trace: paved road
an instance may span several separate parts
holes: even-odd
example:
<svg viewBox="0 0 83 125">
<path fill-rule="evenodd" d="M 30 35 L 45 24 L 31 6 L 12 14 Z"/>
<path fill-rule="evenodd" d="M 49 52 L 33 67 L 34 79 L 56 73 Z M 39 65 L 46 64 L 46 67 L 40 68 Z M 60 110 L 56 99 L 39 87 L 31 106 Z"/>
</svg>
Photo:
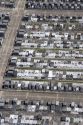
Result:
<svg viewBox="0 0 83 125">
<path fill-rule="evenodd" d="M 41 14 L 50 15 L 48 14 L 54 15 L 67 16 L 83 16 L 83 11 L 75 10 L 76 11 L 72 10 L 50 10 L 52 11 L 48 10 L 38 10 L 35 9 L 31 10 L 26 10 L 25 13 L 26 15 L 28 11 L 29 14 L 35 13 L 36 14 Z"/>
<path fill-rule="evenodd" d="M 54 100 L 65 101 L 69 102 L 73 101 L 78 102 L 82 102 L 83 104 L 83 93 L 66 93 L 62 92 L 58 93 L 60 92 L 53 93 L 49 94 L 51 93 L 47 93 L 39 92 L 40 93 L 36 92 L 30 92 L 16 91 L 4 91 L 4 93 L 2 92 L 3 93 L 2 96 L 2 97 L 6 99 L 7 98 L 11 99 L 16 98 L 21 99 L 25 99 L 40 100 L 48 100 L 53 101 Z"/>
</svg>

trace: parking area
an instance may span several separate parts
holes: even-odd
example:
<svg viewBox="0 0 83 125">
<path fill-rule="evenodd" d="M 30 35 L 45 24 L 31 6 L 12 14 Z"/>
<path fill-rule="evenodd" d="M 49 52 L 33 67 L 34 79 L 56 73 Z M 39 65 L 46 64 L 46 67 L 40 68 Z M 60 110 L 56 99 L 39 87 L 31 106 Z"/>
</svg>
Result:
<svg viewBox="0 0 83 125">
<path fill-rule="evenodd" d="M 1 47 L 4 41 L 5 36 L 5 32 L 6 32 L 10 19 L 10 17 L 9 13 L 1 13 L 0 11 L 0 47 Z"/>
<path fill-rule="evenodd" d="M 1 0 L 0 3 L 0 46 L 1 44 L 0 53 L 0 124 L 11 125 L 72 125 L 83 125 L 83 11 L 82 13 L 83 8 L 83 4 L 82 0 L 52 0 L 54 1 L 44 0 Z"/>
<path fill-rule="evenodd" d="M 17 2 L 17 0 L 0 0 L 0 7 L 11 8 L 15 8 L 15 6 Z"/>
<path fill-rule="evenodd" d="M 52 9 L 57 10 L 83 10 L 83 1 L 81 0 L 50 0 L 52 1 L 48 0 L 26 0 L 26 6 L 25 4 L 26 9 L 39 9 L 46 10 L 44 9 L 50 10 L 54 10 Z"/>
<path fill-rule="evenodd" d="M 30 91 L 32 91 L 37 92 L 35 91 L 40 92 L 46 92 L 44 93 L 48 92 L 52 93 L 61 92 L 66 92 L 64 93 L 69 92 L 80 93 L 78 92 L 83 93 L 83 85 L 81 81 L 81 83 L 77 82 L 77 83 L 75 82 L 71 83 L 73 82 L 66 83 L 68 82 L 59 82 L 55 81 L 57 82 L 54 82 L 50 81 L 52 82 L 44 81 L 35 81 L 37 80 L 33 81 L 35 80 L 28 81 L 30 80 L 25 81 L 21 80 L 16 80 L 12 79 L 14 80 L 5 80 L 2 86 L 3 89 L 8 90 L 6 89 L 15 90 Z"/>
<path fill-rule="evenodd" d="M 64 123 L 65 124 L 73 125 L 78 124 L 82 125 L 83 121 L 82 112 L 83 114 L 83 103 L 70 102 L 56 101 L 51 101 L 37 100 L 33 100 L 25 99 L 27 100 L 22 99 L 20 100 L 16 98 L 12 99 L 6 99 L 2 98 L 1 100 L 0 98 L 0 119 L 1 117 L 0 121 L 1 125 L 3 122 L 5 125 L 12 124 L 12 125 L 16 124 L 25 125 L 23 124 L 36 125 L 42 125 L 40 124 L 46 125 L 46 124 L 50 125 L 54 125 L 55 123 L 61 125 Z M 4 111 L 5 108 L 5 113 Z"/>
<path fill-rule="evenodd" d="M 43 15 L 37 15 L 33 14 L 31 15 L 23 15 L 21 23 L 19 29 L 18 29 L 14 44 L 14 48 L 11 55 L 10 59 L 9 59 L 7 68 L 5 74 L 5 79 L 7 79 L 3 84 L 2 88 L 5 89 L 14 89 L 18 90 L 18 89 L 22 90 L 49 91 L 51 92 L 51 90 L 56 91 L 61 91 L 66 92 L 64 91 L 77 92 L 82 92 L 83 86 L 82 88 L 83 72 L 83 53 L 82 48 L 83 50 L 82 44 L 83 38 L 82 31 L 82 27 L 83 17 L 81 16 L 67 16 L 47 15 L 49 16 Z M 76 86 L 73 86 L 74 83 L 76 83 Z M 65 82 L 67 84 L 64 84 L 64 80 Z"/>
</svg>

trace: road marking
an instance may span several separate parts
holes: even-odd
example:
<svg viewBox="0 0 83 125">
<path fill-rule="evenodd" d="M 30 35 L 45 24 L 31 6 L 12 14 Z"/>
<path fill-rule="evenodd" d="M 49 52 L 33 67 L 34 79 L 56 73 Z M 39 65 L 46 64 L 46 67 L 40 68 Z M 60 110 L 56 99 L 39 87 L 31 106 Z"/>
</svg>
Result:
<svg viewBox="0 0 83 125">
<path fill-rule="evenodd" d="M 29 94 L 27 91 L 26 96 L 26 100 L 28 98 Z"/>
<path fill-rule="evenodd" d="M 58 100 L 59 97 L 58 93 L 56 99 Z"/>
</svg>

